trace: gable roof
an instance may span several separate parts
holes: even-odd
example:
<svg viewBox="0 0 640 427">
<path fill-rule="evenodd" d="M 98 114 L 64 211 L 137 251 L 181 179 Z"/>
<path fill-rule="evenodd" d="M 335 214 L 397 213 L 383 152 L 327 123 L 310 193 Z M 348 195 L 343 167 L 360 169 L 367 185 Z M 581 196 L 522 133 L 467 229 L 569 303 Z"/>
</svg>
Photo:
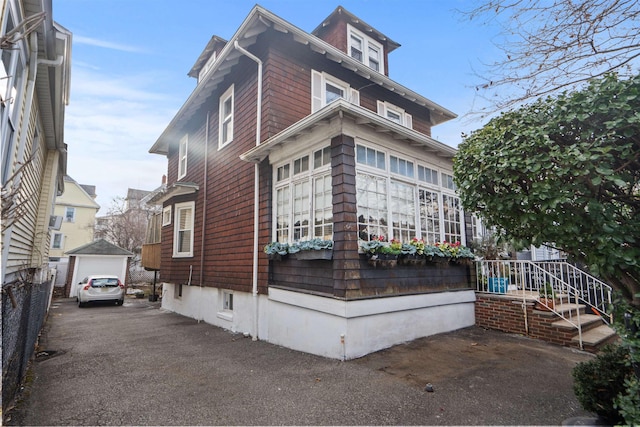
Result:
<svg viewBox="0 0 640 427">
<path fill-rule="evenodd" d="M 119 247 L 103 239 L 97 240 L 66 252 L 69 255 L 94 255 L 117 256 L 124 256 L 131 257 L 135 254 L 129 251 Z"/>
<path fill-rule="evenodd" d="M 96 201 L 95 186 L 87 185 L 80 184 L 68 175 L 64 175 L 64 182 L 70 185 L 73 184 L 79 191 L 82 196 L 86 199 L 85 203 L 77 202 L 73 204 L 78 206 L 89 207 L 97 209 L 100 209 L 100 205 Z M 56 198 L 56 205 L 65 204 L 62 200 L 66 197 L 64 193 Z M 68 190 L 66 194 L 70 193 Z"/>
<path fill-rule="evenodd" d="M 300 29 L 260 6 L 256 4 L 234 35 L 221 51 L 207 75 L 198 84 L 194 90 L 149 151 L 150 153 L 167 155 L 170 142 L 180 136 L 183 127 L 196 113 L 238 62 L 243 54 L 234 45 L 247 49 L 257 41 L 257 36 L 271 28 L 277 31 L 291 35 L 294 41 L 307 46 L 313 51 L 318 53 L 378 85 L 430 110 L 433 125 L 455 118 L 456 114 L 419 94 L 390 79 L 383 74 L 377 72 L 333 46 L 317 37 Z"/>
</svg>

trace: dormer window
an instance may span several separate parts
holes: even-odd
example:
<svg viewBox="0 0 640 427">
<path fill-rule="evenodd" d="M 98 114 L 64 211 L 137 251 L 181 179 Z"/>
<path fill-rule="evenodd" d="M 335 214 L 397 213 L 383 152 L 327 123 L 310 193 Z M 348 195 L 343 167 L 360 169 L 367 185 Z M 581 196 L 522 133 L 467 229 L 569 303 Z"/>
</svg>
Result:
<svg viewBox="0 0 640 427">
<path fill-rule="evenodd" d="M 210 57 L 200 71 L 198 75 L 198 82 L 200 82 L 210 69 L 217 58 L 217 55 L 215 51 L 211 54 L 211 56 Z"/>
<path fill-rule="evenodd" d="M 350 25 L 348 27 L 349 34 L 348 41 L 348 51 L 350 56 L 378 72 L 382 72 L 384 66 L 382 57 L 383 49 L 382 45 L 378 43 L 355 28 Z"/>
</svg>

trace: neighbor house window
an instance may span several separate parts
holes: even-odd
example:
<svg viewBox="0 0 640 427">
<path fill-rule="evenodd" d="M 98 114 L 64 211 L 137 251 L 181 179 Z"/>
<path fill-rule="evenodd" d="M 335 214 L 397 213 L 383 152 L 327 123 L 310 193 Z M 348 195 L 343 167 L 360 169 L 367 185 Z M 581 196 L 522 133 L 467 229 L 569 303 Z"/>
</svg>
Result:
<svg viewBox="0 0 640 427">
<path fill-rule="evenodd" d="M 73 207 L 66 207 L 65 212 L 65 221 L 68 222 L 75 222 L 75 217 L 76 209 Z"/>
<path fill-rule="evenodd" d="M 390 103 L 381 101 L 377 101 L 377 113 L 382 116 L 396 123 L 409 128 L 412 128 L 412 116 L 404 111 L 404 110 Z"/>
<path fill-rule="evenodd" d="M 348 40 L 348 50 L 351 57 L 366 65 L 377 72 L 383 72 L 384 68 L 383 59 L 383 46 L 349 24 L 348 26 L 349 35 Z"/>
<path fill-rule="evenodd" d="M 330 162 L 330 148 L 326 147 L 301 156 L 275 168 L 275 176 L 274 231 L 278 242 L 292 242 L 317 238 L 328 240 L 333 239 L 332 192 Z"/>
<path fill-rule="evenodd" d="M 2 148 L 2 163 L 1 180 L 4 185 L 14 171 L 14 167 L 23 160 L 19 154 L 25 147 L 18 147 L 16 135 L 17 124 L 22 110 L 22 102 L 24 95 L 25 84 L 27 69 L 26 59 L 28 55 L 26 41 L 28 37 L 22 37 L 8 47 L 1 50 L 0 73 L 0 130 L 0 144 Z M 16 28 L 18 10 L 16 10 L 14 2 L 4 2 L 7 6 L 3 12 L 6 18 L 4 28 L 0 28 L 0 33 L 4 35 Z"/>
<path fill-rule="evenodd" d="M 234 119 L 234 85 L 231 85 L 227 91 L 220 97 L 219 108 L 219 149 L 230 143 L 233 139 Z"/>
<path fill-rule="evenodd" d="M 51 244 L 51 248 L 54 249 L 62 249 L 63 239 L 63 234 L 61 233 L 53 233 Z"/>
<path fill-rule="evenodd" d="M 171 224 L 171 206 L 166 206 L 168 207 L 164 207 L 162 214 L 162 226 L 166 226 Z"/>
<path fill-rule="evenodd" d="M 185 203 L 175 204 L 174 240 L 173 245 L 173 257 L 189 257 L 193 256 L 194 228 L 194 202 L 187 202 Z"/>
<path fill-rule="evenodd" d="M 407 158 L 357 143 L 356 148 L 356 193 L 359 239 L 367 241 L 382 235 L 387 239 L 394 238 L 406 243 L 415 237 L 422 238 L 428 243 L 433 244 L 439 241 L 459 242 L 463 243 L 464 217 L 460 201 L 451 188 L 450 174 L 442 172 L 443 181 L 448 183 L 442 186 L 438 186 L 438 171 L 434 168 L 417 164 L 416 160 Z"/>
<path fill-rule="evenodd" d="M 183 178 L 187 173 L 188 146 L 188 135 L 186 135 L 179 141 L 179 148 L 178 179 Z"/>
<path fill-rule="evenodd" d="M 312 113 L 317 111 L 326 105 L 334 101 L 342 98 L 359 106 L 359 92 L 355 89 L 350 88 L 348 84 L 328 74 L 312 70 Z"/>
</svg>

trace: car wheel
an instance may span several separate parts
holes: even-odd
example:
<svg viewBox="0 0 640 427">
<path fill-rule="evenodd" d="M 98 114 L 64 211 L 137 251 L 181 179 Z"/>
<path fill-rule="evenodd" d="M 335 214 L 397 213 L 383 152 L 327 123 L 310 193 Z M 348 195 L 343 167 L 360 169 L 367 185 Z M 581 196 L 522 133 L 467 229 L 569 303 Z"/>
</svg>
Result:
<svg viewBox="0 0 640 427">
<path fill-rule="evenodd" d="M 84 303 L 79 300 L 78 301 L 78 307 L 82 308 L 86 306 L 86 303 Z"/>
<path fill-rule="evenodd" d="M 122 306 L 124 302 L 124 300 L 122 299 L 120 300 L 116 300 L 116 305 L 118 305 Z"/>
</svg>

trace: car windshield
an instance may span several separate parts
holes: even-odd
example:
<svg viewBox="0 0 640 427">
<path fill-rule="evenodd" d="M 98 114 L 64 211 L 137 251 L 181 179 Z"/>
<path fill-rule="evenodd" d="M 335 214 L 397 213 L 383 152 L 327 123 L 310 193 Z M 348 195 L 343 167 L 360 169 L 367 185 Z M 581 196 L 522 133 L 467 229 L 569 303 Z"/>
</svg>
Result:
<svg viewBox="0 0 640 427">
<path fill-rule="evenodd" d="M 118 286 L 118 279 L 116 278 L 93 278 L 91 282 L 91 286 L 94 287 L 114 287 Z"/>
</svg>

